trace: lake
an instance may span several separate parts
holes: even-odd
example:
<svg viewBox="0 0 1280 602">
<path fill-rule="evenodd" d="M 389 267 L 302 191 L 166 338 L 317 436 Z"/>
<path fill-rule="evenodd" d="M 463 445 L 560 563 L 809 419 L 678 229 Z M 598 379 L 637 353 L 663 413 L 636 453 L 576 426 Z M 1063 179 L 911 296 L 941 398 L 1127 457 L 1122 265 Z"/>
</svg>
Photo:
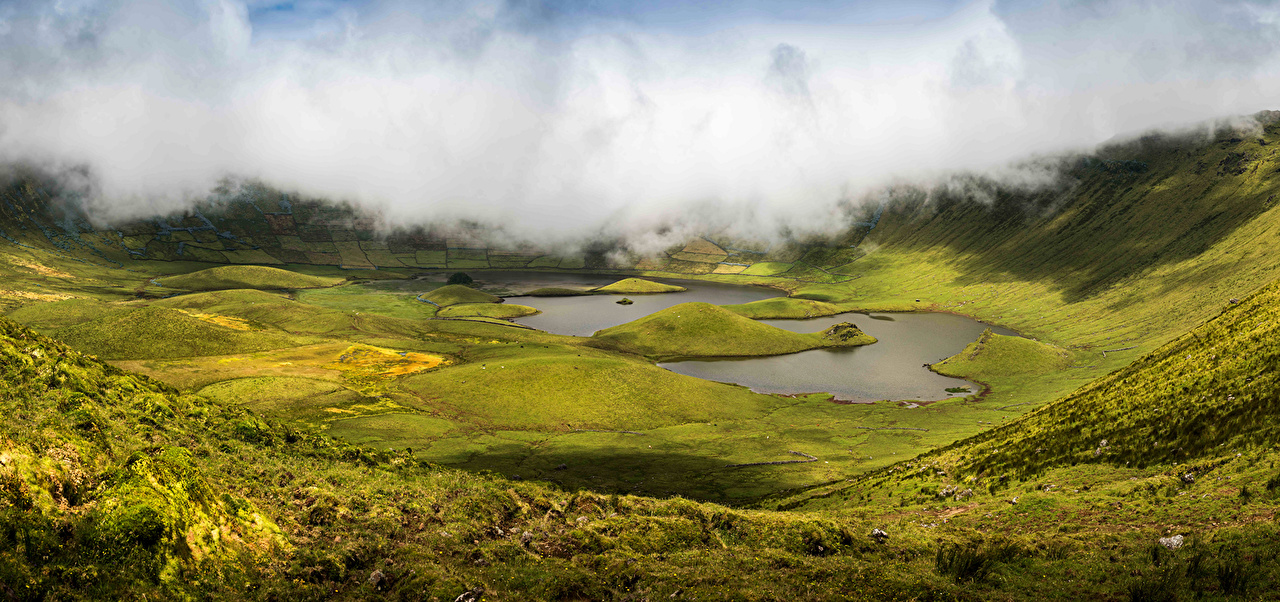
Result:
<svg viewBox="0 0 1280 602">
<path fill-rule="evenodd" d="M 818 332 L 838 322 L 852 322 L 880 341 L 875 344 L 853 348 L 821 349 L 788 355 L 745 359 L 697 360 L 664 363 L 660 366 L 682 374 L 710 380 L 740 384 L 762 393 L 792 393 L 829 392 L 842 400 L 865 402 L 889 399 L 931 401 L 967 393 L 947 393 L 945 388 L 977 387 L 968 381 L 941 376 L 923 367 L 959 352 L 988 326 L 999 334 L 1016 335 L 1012 330 L 992 326 L 961 316 L 938 313 L 848 313 L 837 316 L 804 320 L 765 320 L 761 322 L 796 332 Z M 784 295 L 779 290 L 696 281 L 653 279 L 688 287 L 687 292 L 649 295 L 627 295 L 635 304 L 618 306 L 619 294 L 561 297 L 516 297 L 509 301 L 539 309 L 542 314 L 516 319 L 517 323 L 559 334 L 588 336 L 601 329 L 628 322 L 676 304 L 697 301 L 723 305 L 744 303 Z M 591 288 L 609 284 L 623 277 L 607 275 L 496 271 L 472 273 L 485 290 L 515 296 L 542 287 Z"/>
</svg>

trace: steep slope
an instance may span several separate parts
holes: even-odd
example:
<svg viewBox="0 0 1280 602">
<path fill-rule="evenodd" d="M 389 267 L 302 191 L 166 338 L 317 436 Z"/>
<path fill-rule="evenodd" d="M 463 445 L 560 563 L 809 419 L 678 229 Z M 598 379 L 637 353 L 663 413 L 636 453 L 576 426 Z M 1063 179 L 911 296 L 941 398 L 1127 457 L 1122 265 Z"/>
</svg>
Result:
<svg viewBox="0 0 1280 602">
<path fill-rule="evenodd" d="M 1005 428 L 997 429 L 962 444 L 969 458 L 966 470 L 976 473 L 1033 473 L 1046 467 L 1088 462 L 1137 465 L 1186 462 L 1222 447 L 1265 447 L 1280 443 L 1280 281 L 1229 307 L 1226 311 L 1152 353 Z"/>
</svg>

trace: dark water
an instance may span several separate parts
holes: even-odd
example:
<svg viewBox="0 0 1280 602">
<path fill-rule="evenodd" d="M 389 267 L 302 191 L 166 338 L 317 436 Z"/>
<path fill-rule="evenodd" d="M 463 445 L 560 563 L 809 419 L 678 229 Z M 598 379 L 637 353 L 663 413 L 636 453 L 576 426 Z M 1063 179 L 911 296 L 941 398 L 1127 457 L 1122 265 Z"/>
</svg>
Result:
<svg viewBox="0 0 1280 602">
<path fill-rule="evenodd" d="M 533 297 L 525 296 L 513 298 L 508 302 L 534 307 L 543 313 L 514 320 L 521 324 L 558 334 L 589 336 L 598 330 L 625 323 L 677 304 L 689 302 L 706 302 L 721 305 L 744 303 L 784 295 L 781 291 L 759 287 L 748 287 L 705 282 L 651 279 L 687 287 L 688 291 L 676 293 L 625 295 L 635 303 L 621 306 L 616 303 L 623 295 L 599 295 L 568 297 Z M 476 278 L 496 288 L 503 284 L 503 274 L 511 274 L 506 284 L 511 291 L 524 291 L 542 287 L 591 288 L 614 283 L 622 277 L 597 275 L 522 273 L 511 272 L 507 273 L 484 273 Z"/>
<path fill-rule="evenodd" d="M 820 349 L 791 355 L 741 360 L 684 361 L 661 364 L 665 368 L 683 374 L 711 380 L 741 384 L 759 392 L 776 393 L 828 392 L 843 400 L 870 401 L 889 399 L 908 399 L 931 401 L 965 393 L 948 394 L 945 388 L 971 386 L 969 382 L 936 374 L 921 366 L 953 355 L 975 340 L 988 325 L 960 316 L 936 313 L 850 314 L 806 320 L 770 320 L 762 322 L 797 332 L 817 332 L 839 322 L 851 321 L 879 340 L 875 344 L 847 349 Z M 1013 331 L 998 327 L 990 327 L 999 334 L 1014 335 Z"/>
</svg>

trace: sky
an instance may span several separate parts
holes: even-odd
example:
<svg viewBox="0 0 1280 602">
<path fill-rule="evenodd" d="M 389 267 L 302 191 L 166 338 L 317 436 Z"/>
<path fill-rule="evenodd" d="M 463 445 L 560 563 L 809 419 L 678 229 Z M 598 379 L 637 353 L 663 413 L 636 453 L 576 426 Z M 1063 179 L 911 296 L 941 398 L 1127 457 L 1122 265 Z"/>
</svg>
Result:
<svg viewBox="0 0 1280 602">
<path fill-rule="evenodd" d="M 1007 167 L 1029 157 L 1090 149 L 1117 136 L 1280 107 L 1280 8 L 1273 2 L 1174 0 L 1004 2 L 994 0 L 628 2 L 317 0 L 279 2 L 223 0 L 0 0 L 0 161 L 29 163 L 68 175 L 87 166 L 86 200 L 106 220 L 183 210 L 228 177 L 254 179 L 298 193 L 358 203 L 382 214 L 389 225 L 477 222 L 535 244 L 617 235 L 646 250 L 701 231 L 770 237 L 782 232 L 831 231 L 844 225 L 842 207 L 872 199 L 889 184 L 933 181 L 961 171 L 1000 174 L 1034 187 L 1038 179 Z"/>
</svg>

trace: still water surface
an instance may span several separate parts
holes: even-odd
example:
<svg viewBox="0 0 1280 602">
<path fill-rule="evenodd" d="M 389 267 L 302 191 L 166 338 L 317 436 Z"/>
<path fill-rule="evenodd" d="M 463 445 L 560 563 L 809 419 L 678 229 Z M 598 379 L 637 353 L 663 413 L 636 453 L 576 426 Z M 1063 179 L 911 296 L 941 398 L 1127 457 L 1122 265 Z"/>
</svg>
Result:
<svg viewBox="0 0 1280 602">
<path fill-rule="evenodd" d="M 889 399 L 936 400 L 953 396 L 944 389 L 974 385 L 966 381 L 937 375 L 923 366 L 957 353 L 989 326 L 962 316 L 936 313 L 869 314 L 850 313 L 837 316 L 804 320 L 768 320 L 762 322 L 796 332 L 818 332 L 838 322 L 853 322 L 880 341 L 874 344 L 855 348 L 814 350 L 790 355 L 747 359 L 682 361 L 659 364 L 674 372 L 705 379 L 740 384 L 765 393 L 830 392 L 839 399 L 859 402 Z M 589 336 L 596 331 L 630 321 L 683 302 L 700 301 L 722 305 L 743 303 L 783 295 L 779 290 L 694 281 L 663 280 L 689 288 L 687 292 L 650 295 L 628 295 L 635 305 L 617 305 L 618 295 L 601 295 L 566 297 L 517 297 L 510 301 L 537 308 L 543 313 L 518 319 L 518 323 L 558 334 Z M 510 272 L 486 272 L 474 275 L 489 290 L 513 295 L 543 287 L 592 288 L 618 281 L 618 276 L 579 274 Z M 991 326 L 998 334 L 1015 335 L 1011 330 Z"/>
<path fill-rule="evenodd" d="M 976 391 L 979 387 L 963 380 L 941 376 L 922 366 L 956 354 L 977 338 L 987 325 L 962 316 L 937 313 L 849 314 L 805 320 L 770 320 L 762 322 L 797 332 L 818 332 L 837 322 L 852 322 L 879 340 L 876 344 L 851 348 L 814 350 L 790 355 L 738 360 L 685 361 L 659 364 L 669 370 L 704 379 L 741 384 L 759 392 L 774 393 L 830 392 L 838 399 L 863 402 L 888 399 L 937 400 L 966 393 L 948 394 L 946 388 L 970 386 Z M 997 334 L 1014 335 L 1013 331 L 998 327 L 991 327 Z"/>
</svg>

